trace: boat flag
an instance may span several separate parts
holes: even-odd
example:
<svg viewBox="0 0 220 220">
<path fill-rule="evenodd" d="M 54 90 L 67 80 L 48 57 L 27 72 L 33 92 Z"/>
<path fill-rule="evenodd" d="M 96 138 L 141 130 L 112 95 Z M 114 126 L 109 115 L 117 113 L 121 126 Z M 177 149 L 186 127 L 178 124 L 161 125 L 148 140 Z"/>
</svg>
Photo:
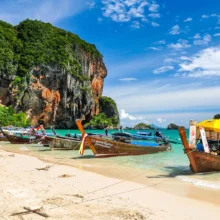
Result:
<svg viewBox="0 0 220 220">
<path fill-rule="evenodd" d="M 79 150 L 79 154 L 83 155 L 84 153 L 86 141 L 86 139 L 88 135 L 89 134 L 84 134 L 81 142 Z"/>
<path fill-rule="evenodd" d="M 189 147 L 191 148 L 195 148 L 196 140 L 196 121 L 192 120 L 190 120 L 190 124 L 189 135 Z"/>
<path fill-rule="evenodd" d="M 210 153 L 209 145 L 208 144 L 205 131 L 203 127 L 199 127 L 201 136 L 204 149 L 204 150 L 206 153 Z"/>
</svg>

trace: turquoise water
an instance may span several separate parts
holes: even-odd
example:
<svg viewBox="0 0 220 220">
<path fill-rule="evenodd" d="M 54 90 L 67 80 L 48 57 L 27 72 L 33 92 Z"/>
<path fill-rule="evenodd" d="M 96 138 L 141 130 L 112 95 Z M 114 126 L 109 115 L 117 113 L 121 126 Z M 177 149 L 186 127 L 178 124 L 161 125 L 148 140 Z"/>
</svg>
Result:
<svg viewBox="0 0 220 220">
<path fill-rule="evenodd" d="M 103 167 L 107 166 L 111 166 L 123 168 L 134 168 L 138 170 L 145 170 L 153 173 L 158 176 L 168 177 L 172 177 L 191 184 L 195 185 L 199 187 L 215 189 L 220 191 L 220 173 L 198 174 L 195 175 L 190 171 L 188 158 L 183 152 L 183 147 L 181 143 L 179 135 L 177 130 L 173 130 L 161 129 L 161 132 L 170 140 L 177 142 L 177 143 L 171 145 L 173 150 L 154 154 L 134 156 L 126 156 L 105 158 L 99 159 L 100 158 L 95 158 L 91 150 L 85 150 L 84 156 L 80 156 L 77 151 L 52 151 L 48 148 L 43 147 L 39 145 L 27 145 L 23 146 L 19 145 L 8 145 L 8 147 L 12 148 L 17 148 L 21 151 L 31 152 L 43 159 L 52 158 L 58 160 L 63 160 L 64 162 L 70 158 L 76 159 L 80 159 L 81 164 L 90 162 L 93 163 L 99 163 Z M 76 134 L 80 134 L 79 130 L 56 130 L 57 134 L 61 135 L 65 135 L 67 133 Z M 87 130 L 87 132 L 105 134 L 105 130 Z M 138 131 L 134 130 L 124 130 L 127 132 L 135 134 Z M 109 135 L 117 131 L 115 130 L 109 130 Z M 51 132 L 49 129 L 47 132 Z M 150 132 L 147 129 L 146 132 Z M 188 135 L 188 129 L 187 132 Z"/>
</svg>

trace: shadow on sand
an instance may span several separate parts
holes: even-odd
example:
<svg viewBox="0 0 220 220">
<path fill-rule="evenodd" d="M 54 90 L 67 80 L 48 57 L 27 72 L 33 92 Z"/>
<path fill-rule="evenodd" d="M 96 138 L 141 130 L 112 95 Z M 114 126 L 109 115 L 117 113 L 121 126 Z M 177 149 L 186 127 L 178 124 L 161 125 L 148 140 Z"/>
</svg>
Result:
<svg viewBox="0 0 220 220">
<path fill-rule="evenodd" d="M 197 175 L 201 175 L 203 176 L 213 174 L 217 172 L 212 172 L 198 173 L 196 174 L 191 171 L 190 166 L 166 166 L 168 167 L 164 167 L 168 172 L 168 174 L 162 175 L 150 176 L 146 176 L 146 178 L 175 178 L 177 176 L 184 176 Z"/>
<path fill-rule="evenodd" d="M 71 159 L 93 159 L 97 158 L 93 155 L 85 155 L 81 156 L 74 157 Z"/>
</svg>

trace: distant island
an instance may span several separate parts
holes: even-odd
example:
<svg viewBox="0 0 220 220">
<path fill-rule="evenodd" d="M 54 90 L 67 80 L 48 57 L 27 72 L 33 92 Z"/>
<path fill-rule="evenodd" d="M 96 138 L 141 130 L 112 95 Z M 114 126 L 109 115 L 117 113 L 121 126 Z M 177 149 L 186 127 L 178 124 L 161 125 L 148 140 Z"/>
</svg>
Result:
<svg viewBox="0 0 220 220">
<path fill-rule="evenodd" d="M 140 130 L 153 129 L 155 128 L 150 125 L 148 125 L 144 123 L 140 123 L 136 125 L 135 125 L 133 129 Z"/>
<path fill-rule="evenodd" d="M 220 114 L 215 114 L 217 115 L 214 115 L 213 119 L 220 119 Z"/>
<path fill-rule="evenodd" d="M 173 123 L 170 123 L 167 127 L 168 130 L 177 130 L 180 126 L 177 125 Z"/>
</svg>

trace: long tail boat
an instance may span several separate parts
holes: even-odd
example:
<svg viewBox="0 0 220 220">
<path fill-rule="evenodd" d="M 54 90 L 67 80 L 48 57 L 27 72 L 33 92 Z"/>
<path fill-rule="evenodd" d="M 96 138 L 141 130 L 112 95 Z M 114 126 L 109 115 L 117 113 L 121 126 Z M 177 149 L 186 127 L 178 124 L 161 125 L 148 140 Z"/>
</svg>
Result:
<svg viewBox="0 0 220 220">
<path fill-rule="evenodd" d="M 31 130 L 27 132 L 27 131 L 24 132 L 20 131 L 12 132 L 12 131 L 7 132 L 3 130 L 2 129 L 0 126 L 0 130 L 2 133 L 7 139 L 10 143 L 15 144 L 27 144 L 36 143 L 40 142 L 43 136 L 33 135 Z"/>
<path fill-rule="evenodd" d="M 134 155 L 151 154 L 169 150 L 170 146 L 169 142 L 167 142 L 155 143 L 152 147 L 152 144 L 148 143 L 145 142 L 145 146 L 139 145 L 138 146 L 138 141 L 135 141 L 136 144 L 132 144 L 132 141 L 128 138 L 114 140 L 109 138 L 109 139 L 102 137 L 92 136 L 88 136 L 85 132 L 80 120 L 76 120 L 76 123 L 78 127 L 82 134 L 83 139 L 82 142 L 80 149 L 80 153 L 83 154 L 84 150 L 85 143 L 87 142 L 89 146 L 93 152 L 96 157 L 104 157 L 117 156 Z"/>
<path fill-rule="evenodd" d="M 220 130 L 220 120 L 207 120 L 196 124 L 194 120 L 190 122 L 190 133 L 189 144 L 187 140 L 186 133 L 184 126 L 178 129 L 184 148 L 184 150 L 188 157 L 192 171 L 195 173 L 207 172 L 220 171 L 220 149 L 219 140 L 220 134 L 219 136 Z M 199 141 L 203 143 L 198 143 Z M 208 136 L 208 138 L 205 137 Z"/>
<path fill-rule="evenodd" d="M 54 134 L 54 137 L 51 137 L 50 141 L 49 142 L 49 146 L 51 150 L 79 150 L 80 145 L 81 141 L 81 138 L 78 137 L 64 136 L 57 135 L 57 134 L 54 128 L 52 126 L 51 128 Z"/>
<path fill-rule="evenodd" d="M 8 141 L 8 139 L 2 134 L 0 134 L 0 141 Z"/>
<path fill-rule="evenodd" d="M 49 146 L 51 150 L 78 150 L 81 142 L 81 140 L 72 138 L 55 137 L 53 137 L 49 142 Z"/>
</svg>

